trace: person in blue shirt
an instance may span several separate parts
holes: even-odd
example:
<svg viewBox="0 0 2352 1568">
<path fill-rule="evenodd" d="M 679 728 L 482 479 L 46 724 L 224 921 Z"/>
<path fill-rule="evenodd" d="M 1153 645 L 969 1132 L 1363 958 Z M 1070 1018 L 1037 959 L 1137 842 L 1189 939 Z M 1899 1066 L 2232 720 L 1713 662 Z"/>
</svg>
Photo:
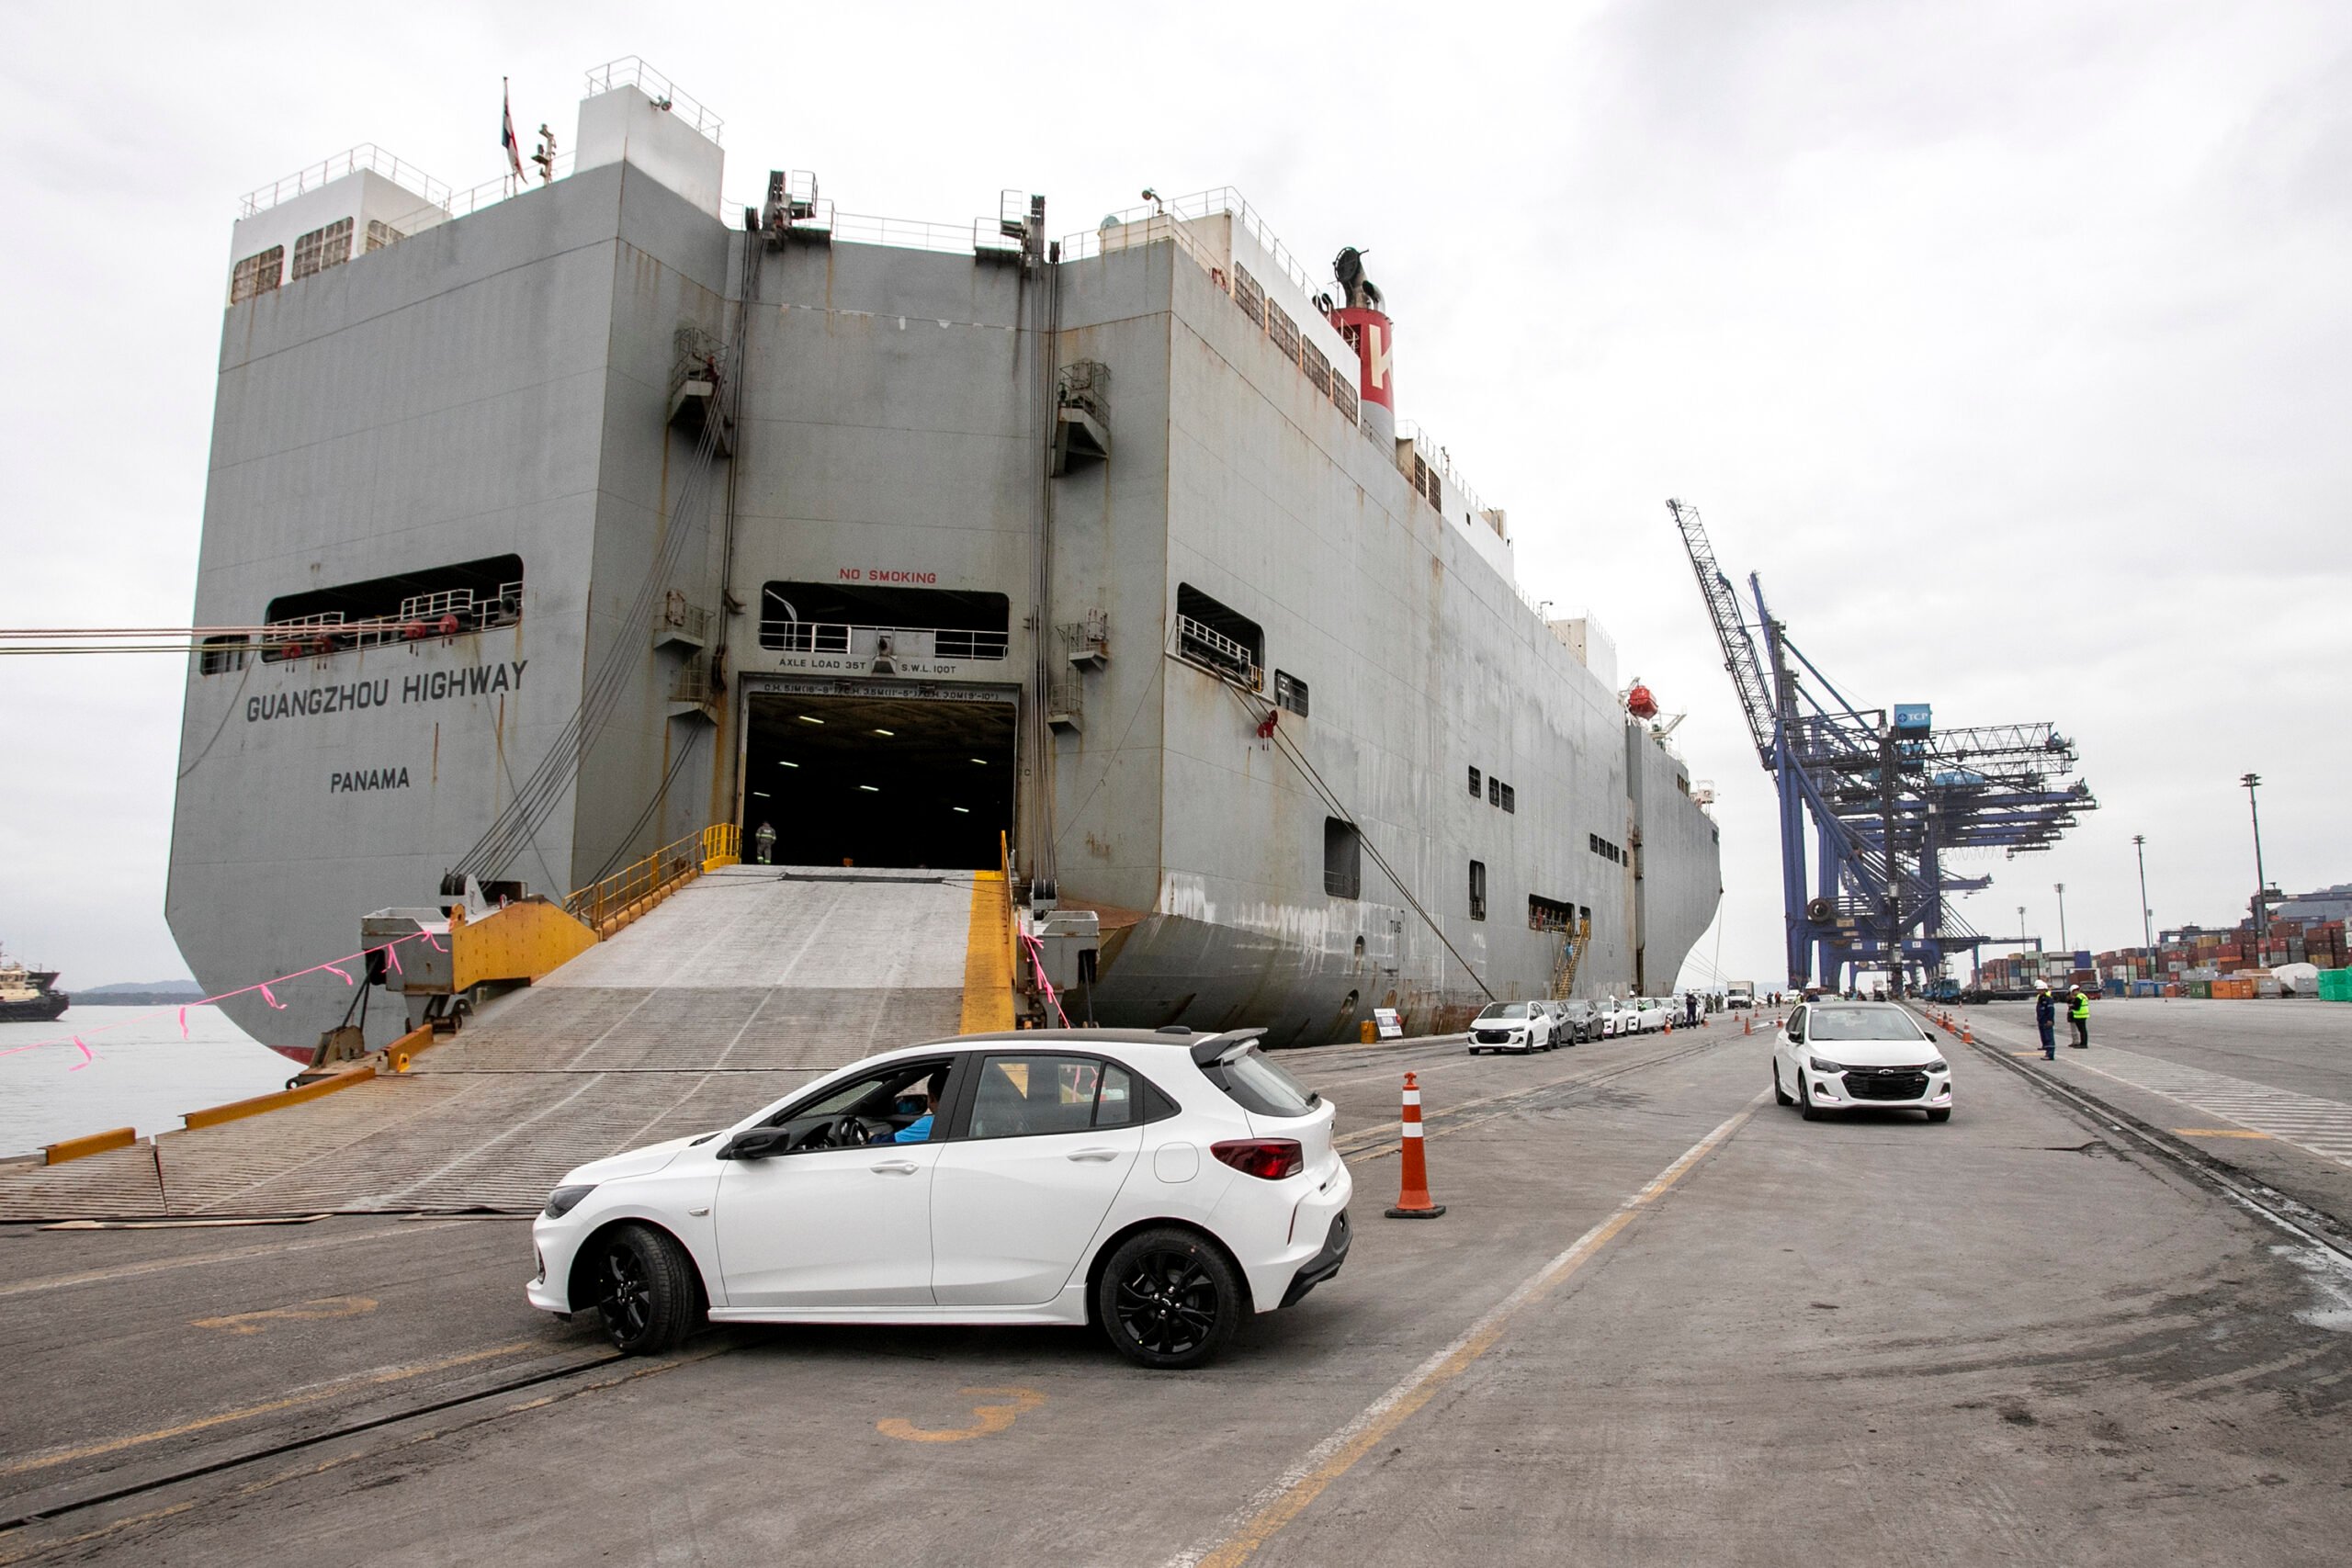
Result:
<svg viewBox="0 0 2352 1568">
<path fill-rule="evenodd" d="M 2048 987 L 2044 985 L 2040 987 L 2035 1003 L 2035 1018 L 2041 1040 L 2042 1053 L 2046 1059 L 2054 1060 L 2056 1045 L 2054 1036 L 2055 1003 Z"/>
<path fill-rule="evenodd" d="M 875 1145 L 898 1144 L 917 1144 L 928 1141 L 933 1127 L 938 1094 L 943 1086 L 939 1074 L 919 1086 L 910 1086 L 894 1107 L 894 1114 L 913 1114 L 916 1119 L 901 1129 L 877 1134 L 869 1141 Z"/>
</svg>

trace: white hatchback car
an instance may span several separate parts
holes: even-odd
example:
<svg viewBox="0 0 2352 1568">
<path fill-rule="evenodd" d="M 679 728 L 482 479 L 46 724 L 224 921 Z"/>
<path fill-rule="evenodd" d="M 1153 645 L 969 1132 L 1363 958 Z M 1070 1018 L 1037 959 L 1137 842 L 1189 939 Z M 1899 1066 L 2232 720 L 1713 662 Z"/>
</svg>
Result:
<svg viewBox="0 0 2352 1568">
<path fill-rule="evenodd" d="M 1810 1002 L 1797 1008 L 1776 1036 L 1772 1066 L 1773 1091 L 1780 1105 L 1800 1105 L 1807 1120 L 1819 1120 L 1829 1111 L 1857 1109 L 1921 1109 L 1929 1122 L 1948 1122 L 1952 1111 L 1951 1069 L 1935 1041 L 1906 1009 L 1893 1003 Z"/>
<path fill-rule="evenodd" d="M 532 1227 L 538 1270 L 526 1292 L 533 1306 L 564 1316 L 593 1311 L 623 1352 L 656 1354 L 674 1345 L 697 1322 L 1098 1325 L 1123 1354 L 1149 1368 L 1192 1367 L 1216 1352 L 1247 1313 L 1288 1306 L 1338 1271 L 1349 1250 L 1351 1178 L 1330 1140 L 1335 1109 L 1257 1050 L 1258 1029 L 1211 1035 L 1175 1031 L 1044 1031 L 961 1037 L 884 1053 L 842 1068 L 725 1129 L 615 1156 L 569 1172 Z"/>
<path fill-rule="evenodd" d="M 1522 1053 L 1551 1049 L 1555 1042 L 1555 1021 L 1545 1002 L 1492 1002 L 1472 1021 L 1468 1032 L 1468 1053 L 1515 1051 Z"/>
</svg>

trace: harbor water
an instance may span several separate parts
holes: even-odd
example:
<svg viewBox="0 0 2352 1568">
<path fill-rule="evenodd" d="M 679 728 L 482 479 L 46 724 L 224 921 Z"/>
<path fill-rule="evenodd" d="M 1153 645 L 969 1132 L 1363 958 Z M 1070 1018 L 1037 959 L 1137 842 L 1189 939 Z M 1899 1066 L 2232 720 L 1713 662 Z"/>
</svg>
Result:
<svg viewBox="0 0 2352 1568">
<path fill-rule="evenodd" d="M 184 1113 L 281 1088 L 296 1069 L 289 1059 L 254 1041 L 214 1007 L 189 1007 L 183 1039 L 178 1010 L 77 1006 L 54 1021 L 0 1024 L 0 1157 L 27 1154 L 62 1139 L 129 1125 L 143 1135 L 175 1127 Z M 77 1034 L 87 1043 L 89 1060 L 70 1041 Z M 49 1040 L 65 1043 L 17 1049 Z"/>
</svg>

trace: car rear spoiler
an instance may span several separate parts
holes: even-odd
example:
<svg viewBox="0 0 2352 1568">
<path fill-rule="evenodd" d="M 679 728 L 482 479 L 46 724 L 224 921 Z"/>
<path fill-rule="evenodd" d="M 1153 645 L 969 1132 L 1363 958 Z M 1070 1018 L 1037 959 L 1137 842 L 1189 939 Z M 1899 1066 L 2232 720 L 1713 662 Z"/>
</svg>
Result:
<svg viewBox="0 0 2352 1568">
<path fill-rule="evenodd" d="M 1217 1062 L 1239 1048 L 1253 1043 L 1268 1032 L 1264 1027 L 1231 1031 L 1203 1036 L 1195 1040 L 1189 1045 L 1189 1052 L 1195 1064 L 1204 1067 Z"/>
</svg>

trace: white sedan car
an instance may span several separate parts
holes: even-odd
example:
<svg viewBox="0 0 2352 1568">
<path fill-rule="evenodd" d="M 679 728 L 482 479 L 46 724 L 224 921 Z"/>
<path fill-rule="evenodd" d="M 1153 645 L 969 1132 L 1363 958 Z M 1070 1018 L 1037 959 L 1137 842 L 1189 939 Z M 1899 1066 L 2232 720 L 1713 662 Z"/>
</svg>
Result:
<svg viewBox="0 0 2352 1568">
<path fill-rule="evenodd" d="M 1893 1003 L 1809 1002 L 1794 1010 L 1775 1040 L 1772 1067 L 1773 1091 L 1780 1105 L 1800 1105 L 1806 1120 L 1819 1120 L 1829 1111 L 1854 1109 L 1920 1109 L 1930 1122 L 1947 1122 L 1951 1115 L 1952 1088 L 1950 1067 L 1936 1042 L 1907 1010 Z"/>
<path fill-rule="evenodd" d="M 1612 1038 L 1632 1035 L 1639 1032 L 1640 1015 L 1634 1001 L 1630 998 L 1612 999 L 1604 1004 L 1604 1036 Z"/>
<path fill-rule="evenodd" d="M 1335 1109 L 1257 1050 L 1258 1029 L 1211 1035 L 1174 1031 L 1044 1031 L 962 1037 L 887 1052 L 845 1066 L 726 1129 L 600 1159 L 568 1173 L 532 1227 L 538 1270 L 526 1292 L 533 1306 L 563 1316 L 593 1311 L 621 1351 L 655 1354 L 672 1348 L 706 1314 L 712 1322 L 1095 1325 L 1130 1359 L 1150 1368 L 1192 1367 L 1215 1353 L 1247 1313 L 1289 1306 L 1340 1269 L 1349 1248 L 1351 1178 L 1330 1141 Z"/>
<path fill-rule="evenodd" d="M 1468 1032 L 1468 1053 L 1515 1051 L 1522 1054 L 1552 1048 L 1555 1042 L 1555 1019 L 1544 1002 L 1497 1002 L 1491 1003 L 1472 1021 Z"/>
</svg>

